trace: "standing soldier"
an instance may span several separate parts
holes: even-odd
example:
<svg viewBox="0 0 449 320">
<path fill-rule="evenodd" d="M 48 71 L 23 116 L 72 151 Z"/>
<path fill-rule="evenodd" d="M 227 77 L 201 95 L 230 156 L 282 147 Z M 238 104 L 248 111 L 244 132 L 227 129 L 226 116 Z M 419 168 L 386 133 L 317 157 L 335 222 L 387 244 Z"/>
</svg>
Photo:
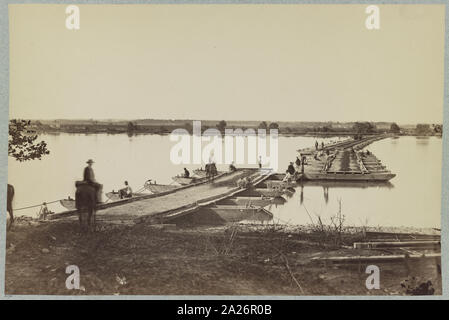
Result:
<svg viewBox="0 0 449 320">
<path fill-rule="evenodd" d="M 301 165 L 301 161 L 299 157 L 297 155 L 295 163 L 296 167 L 297 168 L 295 168 L 298 173 L 300 170 Z"/>
<path fill-rule="evenodd" d="M 99 184 L 95 179 L 94 170 L 93 172 L 92 165 L 95 162 L 91 159 L 90 159 L 86 162 L 88 165 L 84 170 L 83 176 L 83 180 L 94 187 L 96 191 L 97 195 L 97 202 L 100 203 L 102 202 L 102 184 Z"/>
</svg>

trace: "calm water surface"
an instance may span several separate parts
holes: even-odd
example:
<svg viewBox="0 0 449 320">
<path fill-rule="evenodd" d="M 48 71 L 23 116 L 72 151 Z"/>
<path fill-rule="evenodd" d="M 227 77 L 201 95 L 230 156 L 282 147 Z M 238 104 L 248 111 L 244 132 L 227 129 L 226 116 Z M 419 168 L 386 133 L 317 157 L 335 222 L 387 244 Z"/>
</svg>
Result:
<svg viewBox="0 0 449 320">
<path fill-rule="evenodd" d="M 326 223 L 338 210 L 340 200 L 347 225 L 440 227 L 442 139 L 434 137 L 426 138 L 402 137 L 398 139 L 387 139 L 376 142 L 368 147 L 385 165 L 397 175 L 389 184 L 373 185 L 342 183 L 325 185 L 314 183 L 306 183 L 297 187 L 295 192 L 284 205 L 273 206 L 268 209 L 274 214 L 275 222 L 298 224 L 308 223 L 320 216 Z M 90 158 L 95 160 L 94 168 L 97 180 L 104 185 L 104 191 L 116 190 L 121 187 L 124 180 L 128 180 L 135 191 L 141 188 L 147 179 L 152 179 L 160 183 L 168 184 L 172 182 L 171 177 L 181 172 L 184 166 L 190 169 L 198 168 L 198 165 L 173 165 L 169 158 L 170 150 L 174 143 L 169 140 L 169 136 L 153 135 L 141 135 L 130 137 L 126 135 L 105 135 L 60 134 L 58 135 L 40 135 L 41 139 L 45 140 L 51 153 L 43 159 L 21 163 L 9 158 L 9 173 L 8 182 L 15 185 L 16 193 L 13 206 L 18 208 L 73 196 L 75 191 L 74 181 L 81 180 L 85 161 Z M 316 137 L 279 137 L 279 171 L 284 171 L 289 161 L 294 161 L 297 149 L 314 145 Z M 38 208 L 17 211 L 17 215 L 36 215 Z M 57 212 L 65 209 L 58 203 L 49 205 L 50 210 Z M 340 138 L 319 139 L 317 140 L 327 142 Z M 219 169 L 225 170 L 227 166 L 223 165 Z"/>
</svg>

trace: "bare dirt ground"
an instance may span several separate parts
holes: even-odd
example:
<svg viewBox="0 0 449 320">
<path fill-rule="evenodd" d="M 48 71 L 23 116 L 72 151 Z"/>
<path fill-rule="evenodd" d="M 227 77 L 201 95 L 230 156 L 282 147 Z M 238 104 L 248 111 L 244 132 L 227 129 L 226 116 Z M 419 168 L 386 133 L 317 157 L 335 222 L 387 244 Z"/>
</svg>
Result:
<svg viewBox="0 0 449 320">
<path fill-rule="evenodd" d="M 381 272 L 380 289 L 368 290 L 365 285 L 366 277 L 366 265 L 336 266 L 312 262 L 313 257 L 323 256 L 365 254 L 379 255 L 379 252 L 357 250 L 343 246 L 337 246 L 319 241 L 316 236 L 301 232 L 280 232 L 272 228 L 253 230 L 236 226 L 213 228 L 208 227 L 159 229 L 144 223 L 130 226 L 122 225 L 103 225 L 95 234 L 79 235 L 77 221 L 67 220 L 29 224 L 19 222 L 7 235 L 6 274 L 6 294 L 84 295 L 287 295 L 401 295 L 406 294 L 400 282 L 413 277 L 419 282 L 431 281 L 436 294 L 441 294 L 441 276 L 437 267 L 438 262 L 428 260 L 406 265 L 402 263 L 379 264 Z M 77 265 L 80 270 L 80 290 L 67 290 L 65 283 L 68 276 L 65 272 L 68 265 Z"/>
</svg>

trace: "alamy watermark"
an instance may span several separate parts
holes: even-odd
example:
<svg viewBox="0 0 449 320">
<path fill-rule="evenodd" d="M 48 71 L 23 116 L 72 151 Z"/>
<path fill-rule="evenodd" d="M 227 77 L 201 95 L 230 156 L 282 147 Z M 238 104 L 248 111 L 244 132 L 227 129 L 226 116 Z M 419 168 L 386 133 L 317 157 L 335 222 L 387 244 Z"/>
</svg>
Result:
<svg viewBox="0 0 449 320">
<path fill-rule="evenodd" d="M 201 125 L 201 121 L 193 121 L 192 133 L 185 129 L 174 129 L 170 135 L 170 141 L 177 143 L 171 148 L 170 155 L 170 159 L 173 164 L 196 164 L 200 165 L 204 163 L 229 164 L 233 163 L 241 166 L 258 164 L 261 167 L 268 168 L 274 171 L 278 170 L 278 129 L 269 129 L 268 135 L 266 129 L 228 129 L 224 129 L 224 134 L 219 130 L 215 128 L 209 128 L 202 132 Z M 202 145 L 207 142 L 205 146 Z"/>
<path fill-rule="evenodd" d="M 80 8 L 76 5 L 70 5 L 65 8 L 66 17 L 65 21 L 65 25 L 68 30 L 80 30 Z M 365 12 L 368 16 L 365 21 L 365 25 L 368 30 L 380 30 L 380 8 L 376 5 L 370 5 L 365 8 Z"/>
<path fill-rule="evenodd" d="M 68 290 L 79 289 L 80 289 L 80 271 L 78 266 L 74 265 L 70 265 L 66 267 L 66 274 L 70 274 L 69 275 L 66 279 L 65 285 Z"/>
<path fill-rule="evenodd" d="M 365 271 L 366 274 L 369 274 L 365 282 L 365 285 L 368 290 L 376 289 L 380 289 L 380 269 L 378 266 L 374 265 L 368 265 Z"/>
</svg>

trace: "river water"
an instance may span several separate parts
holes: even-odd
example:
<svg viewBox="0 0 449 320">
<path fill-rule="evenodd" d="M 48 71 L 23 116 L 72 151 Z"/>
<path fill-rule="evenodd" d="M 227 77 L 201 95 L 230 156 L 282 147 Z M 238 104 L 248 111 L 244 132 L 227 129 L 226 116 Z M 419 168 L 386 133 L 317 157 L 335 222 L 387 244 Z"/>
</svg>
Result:
<svg viewBox="0 0 449 320">
<path fill-rule="evenodd" d="M 378 141 L 367 147 L 392 171 L 398 175 L 387 184 L 375 185 L 343 183 L 331 184 L 305 183 L 297 187 L 295 193 L 291 195 L 283 205 L 272 205 L 269 209 L 274 215 L 273 221 L 281 223 L 302 224 L 321 218 L 325 224 L 338 211 L 341 203 L 341 211 L 345 218 L 345 225 L 428 227 L 439 228 L 441 212 L 441 179 L 442 139 L 437 137 L 422 138 L 412 137 L 401 137 L 395 139 L 391 138 Z M 170 160 L 170 151 L 175 143 L 165 135 L 139 135 L 130 137 L 123 134 L 110 135 L 104 134 L 64 134 L 52 135 L 46 134 L 38 137 L 47 142 L 51 154 L 39 160 L 20 163 L 11 158 L 8 159 L 8 182 L 14 185 L 16 194 L 13 205 L 16 209 L 64 198 L 68 196 L 74 197 L 74 182 L 81 179 L 86 160 L 90 158 L 95 160 L 94 169 L 97 180 L 103 184 L 105 192 L 122 187 L 123 181 L 127 180 L 136 192 L 148 178 L 164 184 L 172 183 L 171 177 L 182 172 L 183 166 L 193 170 L 200 165 L 175 165 Z M 294 161 L 297 149 L 313 146 L 316 140 L 326 142 L 343 138 L 286 137 L 282 136 L 278 138 L 279 154 L 279 171 L 285 171 L 289 161 Z M 16 211 L 16 215 L 24 215 L 35 216 L 40 207 Z M 48 205 L 50 210 L 57 212 L 65 210 L 58 202 Z M 225 170 L 227 166 L 221 165 L 219 169 Z"/>
</svg>

